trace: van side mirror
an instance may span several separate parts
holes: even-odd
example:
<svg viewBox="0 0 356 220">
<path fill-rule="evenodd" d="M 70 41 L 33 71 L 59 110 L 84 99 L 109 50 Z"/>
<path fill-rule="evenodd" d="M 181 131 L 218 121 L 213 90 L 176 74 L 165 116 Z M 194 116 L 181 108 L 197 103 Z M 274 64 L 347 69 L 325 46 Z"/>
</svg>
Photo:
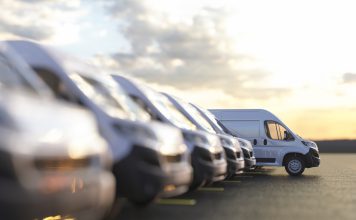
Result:
<svg viewBox="0 0 356 220">
<path fill-rule="evenodd" d="M 293 140 L 294 139 L 292 135 L 287 131 L 284 131 L 284 139 L 282 140 L 288 140 L 286 141 L 290 140 Z"/>
<path fill-rule="evenodd" d="M 284 135 L 283 140 L 288 140 L 289 138 L 289 133 L 286 131 L 284 131 Z"/>
</svg>

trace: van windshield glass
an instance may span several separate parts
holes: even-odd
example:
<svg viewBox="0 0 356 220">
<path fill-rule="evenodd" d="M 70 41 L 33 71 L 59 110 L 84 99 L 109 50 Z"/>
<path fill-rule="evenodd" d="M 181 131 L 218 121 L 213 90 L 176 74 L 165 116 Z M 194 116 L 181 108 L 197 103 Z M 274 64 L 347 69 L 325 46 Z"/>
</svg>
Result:
<svg viewBox="0 0 356 220">
<path fill-rule="evenodd" d="M 142 86 L 141 88 L 145 94 L 156 108 L 173 124 L 178 127 L 192 130 L 196 130 L 197 129 L 195 125 L 185 116 L 173 105 L 167 97 L 145 86 Z"/>
<path fill-rule="evenodd" d="M 35 90 L 22 76 L 20 72 L 16 69 L 14 67 L 4 55 L 0 53 L 0 88 L 2 87 L 15 88 L 24 88 L 28 89 L 32 91 L 36 91 Z"/>
<path fill-rule="evenodd" d="M 98 80 L 88 77 L 83 74 L 71 73 L 70 77 L 76 84 L 81 91 L 90 99 L 104 111 L 112 117 L 119 118 L 128 118 L 132 120 L 142 120 L 146 121 L 150 119 L 148 114 L 144 110 L 131 100 L 119 86 L 114 82 L 112 82 L 108 79 Z"/>
<path fill-rule="evenodd" d="M 209 120 L 217 129 L 219 133 L 226 133 L 223 128 L 217 121 L 217 120 L 214 115 L 209 112 L 208 110 L 198 107 L 197 107 Z"/>
<path fill-rule="evenodd" d="M 179 103 L 185 110 L 198 124 L 202 126 L 204 130 L 212 133 L 216 133 L 215 131 L 208 121 L 201 115 L 197 109 L 196 109 L 191 105 L 190 104 L 183 101 L 179 100 Z"/>
</svg>

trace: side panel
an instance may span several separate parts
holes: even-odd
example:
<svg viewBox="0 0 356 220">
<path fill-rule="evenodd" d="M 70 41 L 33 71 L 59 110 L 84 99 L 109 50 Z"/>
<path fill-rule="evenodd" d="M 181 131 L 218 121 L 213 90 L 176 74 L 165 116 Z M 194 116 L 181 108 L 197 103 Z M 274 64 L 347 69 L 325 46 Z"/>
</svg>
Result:
<svg viewBox="0 0 356 220">
<path fill-rule="evenodd" d="M 252 143 L 256 160 L 256 166 L 281 166 L 283 161 L 284 156 L 289 153 L 298 153 L 305 154 L 308 152 L 308 148 L 301 144 L 297 137 L 294 141 L 274 140 L 271 139 L 267 136 L 264 121 L 254 120 L 221 120 L 221 123 L 227 127 L 233 134 L 237 136 L 248 140 Z"/>
</svg>

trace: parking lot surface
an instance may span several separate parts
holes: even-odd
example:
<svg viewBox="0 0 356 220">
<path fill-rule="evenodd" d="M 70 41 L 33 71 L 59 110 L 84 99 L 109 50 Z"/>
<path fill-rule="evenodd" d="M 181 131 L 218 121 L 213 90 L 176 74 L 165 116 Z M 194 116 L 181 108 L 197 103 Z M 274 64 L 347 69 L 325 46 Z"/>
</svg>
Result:
<svg viewBox="0 0 356 220">
<path fill-rule="evenodd" d="M 226 181 L 173 199 L 159 201 L 145 208 L 138 208 L 126 202 L 121 205 L 120 213 L 112 219 L 132 220 L 139 219 L 149 220 L 202 219 L 206 220 L 251 219 L 324 219 L 355 219 L 356 213 L 356 154 L 321 154 L 321 166 L 317 168 L 307 169 L 302 177 L 289 177 L 283 168 L 266 168 L 261 171 L 247 173 L 237 177 L 230 181 Z"/>
</svg>

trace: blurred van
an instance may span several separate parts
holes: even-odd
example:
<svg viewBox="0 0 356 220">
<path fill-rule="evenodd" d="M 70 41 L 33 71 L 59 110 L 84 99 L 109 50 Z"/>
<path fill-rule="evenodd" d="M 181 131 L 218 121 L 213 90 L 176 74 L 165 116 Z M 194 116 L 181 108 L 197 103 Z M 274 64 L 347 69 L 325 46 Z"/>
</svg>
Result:
<svg viewBox="0 0 356 220">
<path fill-rule="evenodd" d="M 172 104 L 167 97 L 145 85 L 134 80 L 120 75 L 113 75 L 113 77 L 138 104 L 145 108 L 153 120 L 163 122 L 176 127 L 180 129 L 184 137 L 184 140 L 189 149 L 191 156 L 194 176 L 190 189 L 193 190 L 202 185 L 217 181 L 221 181 L 225 178 L 227 167 L 224 150 L 221 145 L 219 138 L 215 135 L 203 131 L 199 131 L 197 127 Z"/>
<path fill-rule="evenodd" d="M 301 175 L 304 172 L 305 168 L 318 167 L 320 163 L 319 151 L 316 143 L 302 138 L 296 134 L 290 129 L 278 118 L 269 111 L 261 109 L 243 109 L 239 110 L 235 109 L 215 109 L 210 110 L 219 120 L 222 124 L 234 134 L 250 141 L 253 143 L 257 166 L 284 166 L 286 170 L 290 175 L 295 176 Z"/>
<path fill-rule="evenodd" d="M 11 41 L 9 43 L 33 69 L 38 75 L 51 89 L 58 98 L 72 103 L 76 103 L 90 110 L 96 117 L 101 135 L 106 139 L 110 146 L 114 162 L 113 170 L 117 184 L 116 195 L 126 197 L 130 201 L 138 205 L 146 205 L 159 196 L 172 196 L 181 194 L 187 191 L 191 181 L 192 170 L 189 159 L 189 153 L 179 130 L 171 126 L 156 122 L 151 122 L 148 114 L 132 101 L 113 79 L 102 70 L 79 59 L 49 47 L 28 41 Z"/>
<path fill-rule="evenodd" d="M 0 217 L 6 219 L 36 219 L 54 216 L 83 219 L 100 219 L 110 211 L 114 199 L 113 192 L 115 188 L 115 180 L 111 172 L 112 163 L 107 144 L 98 134 L 97 128 L 94 118 L 88 111 L 69 105 L 54 100 L 46 86 L 41 82 L 21 58 L 5 43 L 0 43 L 0 196 Z"/>
<path fill-rule="evenodd" d="M 227 164 L 227 178 L 233 177 L 236 174 L 240 173 L 244 170 L 245 166 L 245 162 L 242 154 L 242 150 L 238 141 L 231 136 L 224 133 L 217 133 L 211 125 L 201 114 L 197 109 L 190 104 L 176 97 L 163 93 L 175 106 L 178 109 L 191 121 L 201 130 L 214 134 L 219 136 L 220 140 L 225 151 Z"/>
<path fill-rule="evenodd" d="M 223 125 L 218 121 L 212 113 L 207 110 L 196 105 L 190 104 L 195 108 L 196 108 L 205 119 L 209 122 L 210 126 L 214 129 L 216 133 L 220 134 L 231 135 L 236 142 L 238 142 L 242 150 L 242 157 L 244 160 L 244 170 L 248 171 L 255 168 L 256 164 L 256 158 L 255 158 L 253 149 L 251 143 L 247 140 L 237 137 L 233 134 L 228 131 L 230 130 L 225 129 Z"/>
</svg>

